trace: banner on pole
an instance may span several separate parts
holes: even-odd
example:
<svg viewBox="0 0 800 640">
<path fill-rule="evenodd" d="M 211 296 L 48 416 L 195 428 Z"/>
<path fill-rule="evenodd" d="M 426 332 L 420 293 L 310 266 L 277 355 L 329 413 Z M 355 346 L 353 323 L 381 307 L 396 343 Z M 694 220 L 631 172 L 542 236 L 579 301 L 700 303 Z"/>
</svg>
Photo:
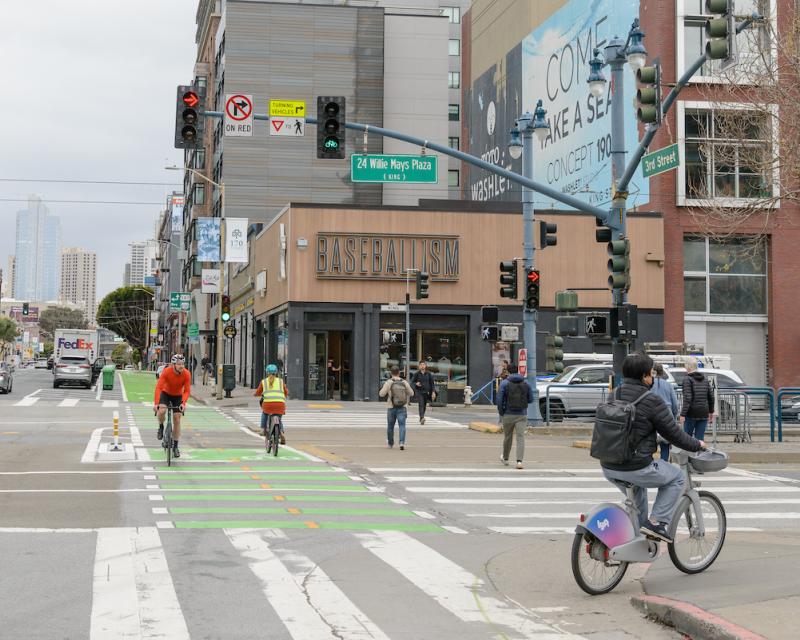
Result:
<svg viewBox="0 0 800 640">
<path fill-rule="evenodd" d="M 198 218 L 196 223 L 197 245 L 197 261 L 202 262 L 219 262 L 220 258 L 220 218 Z"/>
<path fill-rule="evenodd" d="M 201 278 L 201 293 L 206 294 L 216 294 L 220 293 L 220 269 L 202 269 Z"/>
<path fill-rule="evenodd" d="M 247 230 L 248 223 L 248 219 L 244 218 L 226 218 L 225 223 L 225 262 L 240 263 L 244 263 L 248 262 Z"/>
</svg>

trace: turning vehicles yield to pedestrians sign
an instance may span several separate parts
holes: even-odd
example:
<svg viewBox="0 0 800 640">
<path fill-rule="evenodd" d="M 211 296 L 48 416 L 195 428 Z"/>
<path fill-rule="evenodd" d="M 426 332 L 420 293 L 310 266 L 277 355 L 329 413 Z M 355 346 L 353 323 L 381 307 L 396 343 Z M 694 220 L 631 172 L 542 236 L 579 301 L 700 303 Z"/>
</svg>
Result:
<svg viewBox="0 0 800 640">
<path fill-rule="evenodd" d="M 253 102 L 252 95 L 236 94 L 226 94 L 225 109 L 224 136 L 253 136 Z"/>
<path fill-rule="evenodd" d="M 300 137 L 304 136 L 305 128 L 305 118 L 270 117 L 269 130 L 271 136 L 281 136 Z"/>
</svg>

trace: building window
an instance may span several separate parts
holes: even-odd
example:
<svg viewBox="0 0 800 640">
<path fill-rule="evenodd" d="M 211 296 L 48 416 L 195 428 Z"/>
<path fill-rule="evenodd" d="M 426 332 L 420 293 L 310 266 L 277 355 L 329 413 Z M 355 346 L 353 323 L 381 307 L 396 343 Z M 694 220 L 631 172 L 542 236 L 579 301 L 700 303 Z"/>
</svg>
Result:
<svg viewBox="0 0 800 640">
<path fill-rule="evenodd" d="M 459 170 L 448 170 L 448 187 L 459 187 Z"/>
<path fill-rule="evenodd" d="M 746 83 L 749 77 L 759 76 L 772 64 L 771 59 L 774 54 L 769 35 L 771 26 L 762 21 L 750 25 L 747 30 L 737 36 L 737 64 L 728 71 L 721 71 L 721 61 L 708 60 L 692 78 L 692 82 L 704 82 L 734 79 L 739 83 Z M 705 0 L 679 0 L 677 4 L 677 53 L 680 75 L 699 57 L 704 54 L 707 40 L 705 29 L 706 22 L 711 16 L 705 13 Z M 734 9 L 738 22 L 755 12 L 765 16 L 775 16 L 776 0 L 736 0 Z"/>
<path fill-rule="evenodd" d="M 193 187 L 193 203 L 196 205 L 203 205 L 205 202 L 205 185 L 202 183 L 196 183 Z"/>
<path fill-rule="evenodd" d="M 450 56 L 460 56 L 460 39 L 449 39 L 448 47 L 448 51 Z"/>
<path fill-rule="evenodd" d="M 460 72 L 448 72 L 448 84 L 449 88 L 460 88 Z"/>
<path fill-rule="evenodd" d="M 454 23 L 455 24 L 460 23 L 460 7 L 441 7 L 441 15 L 448 17 L 450 23 Z"/>
<path fill-rule="evenodd" d="M 448 139 L 448 143 L 450 148 L 457 150 L 459 150 L 460 146 L 459 137 L 457 136 L 450 136 Z"/>
<path fill-rule="evenodd" d="M 448 111 L 448 116 L 449 121 L 456 121 L 456 122 L 460 120 L 460 106 L 457 104 L 449 104 Z"/>
<path fill-rule="evenodd" d="M 683 244 L 684 274 L 684 297 L 685 313 L 732 315 L 767 315 L 767 268 L 766 243 L 762 240 L 747 237 L 717 240 L 702 236 L 686 235 Z"/>
<path fill-rule="evenodd" d="M 686 199 L 699 200 L 713 198 L 754 200 L 772 197 L 771 178 L 766 174 L 771 144 L 771 132 L 767 117 L 762 112 L 743 110 L 728 110 L 690 109 L 686 108 L 683 116 L 685 168 L 684 191 Z"/>
</svg>

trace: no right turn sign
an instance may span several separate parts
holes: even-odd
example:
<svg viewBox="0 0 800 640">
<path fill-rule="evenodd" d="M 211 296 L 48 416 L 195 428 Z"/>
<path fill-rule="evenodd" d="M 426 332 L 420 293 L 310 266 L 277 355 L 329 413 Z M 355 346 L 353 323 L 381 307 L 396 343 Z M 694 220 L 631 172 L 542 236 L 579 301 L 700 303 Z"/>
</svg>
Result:
<svg viewBox="0 0 800 640">
<path fill-rule="evenodd" d="M 224 136 L 231 136 L 248 137 L 253 135 L 253 102 L 252 95 L 238 94 L 226 94 L 225 109 Z"/>
</svg>

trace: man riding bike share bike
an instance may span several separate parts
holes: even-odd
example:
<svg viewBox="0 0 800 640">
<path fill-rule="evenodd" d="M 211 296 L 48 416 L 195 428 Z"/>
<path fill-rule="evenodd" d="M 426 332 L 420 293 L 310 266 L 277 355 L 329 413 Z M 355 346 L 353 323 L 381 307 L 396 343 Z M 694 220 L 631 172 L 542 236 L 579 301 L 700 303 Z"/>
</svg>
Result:
<svg viewBox="0 0 800 640">
<path fill-rule="evenodd" d="M 164 423 L 168 407 L 173 411 L 173 457 L 178 458 L 180 454 L 178 444 L 180 433 L 181 418 L 190 394 L 191 378 L 189 371 L 184 366 L 185 361 L 183 355 L 177 354 L 171 358 L 171 366 L 165 368 L 159 377 L 155 390 L 154 409 L 157 414 L 159 424 L 157 438 L 161 440 L 164 434 Z"/>
<path fill-rule="evenodd" d="M 260 398 L 260 403 L 262 408 L 261 425 L 262 434 L 266 436 L 269 423 L 270 416 L 275 415 L 281 416 L 280 421 L 280 443 L 285 444 L 284 428 L 282 416 L 285 415 L 288 390 L 284 382 L 278 375 L 278 367 L 274 364 L 269 364 L 266 368 L 267 377 L 262 380 L 253 395 Z"/>
<path fill-rule="evenodd" d="M 671 543 L 668 529 L 677 503 L 684 491 L 684 477 L 680 468 L 666 461 L 653 459 L 653 453 L 657 450 L 656 437 L 657 432 L 670 443 L 686 451 L 695 452 L 705 448 L 705 443 L 685 433 L 678 425 L 671 410 L 659 396 L 650 392 L 653 382 L 653 360 L 646 355 L 635 353 L 625 357 L 622 369 L 623 379 L 621 386 L 614 392 L 614 397 L 626 403 L 632 403 L 641 398 L 635 408 L 635 416 L 630 428 L 629 441 L 632 453 L 628 460 L 621 464 L 612 464 L 601 459 L 602 470 L 605 477 L 625 493 L 625 482 L 635 486 L 635 498 L 640 516 L 640 531 L 647 536 Z M 658 493 L 648 520 L 647 488 L 658 488 Z"/>
</svg>

